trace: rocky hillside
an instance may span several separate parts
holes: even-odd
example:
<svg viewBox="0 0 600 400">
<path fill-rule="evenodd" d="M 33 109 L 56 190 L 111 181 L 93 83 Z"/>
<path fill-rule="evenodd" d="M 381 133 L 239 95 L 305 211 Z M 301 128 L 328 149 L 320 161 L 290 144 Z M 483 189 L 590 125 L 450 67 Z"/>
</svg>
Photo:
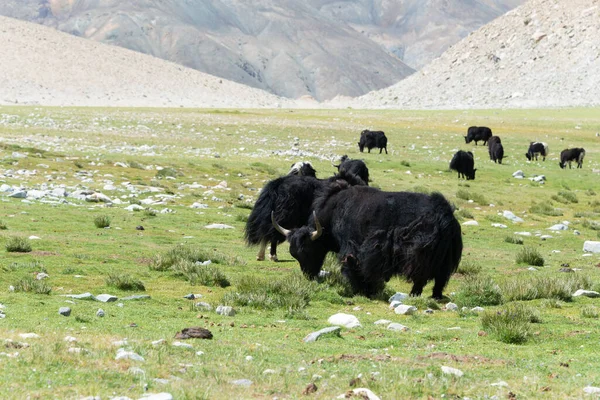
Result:
<svg viewBox="0 0 600 400">
<path fill-rule="evenodd" d="M 525 0 L 352 0 L 310 0 L 306 2 L 291 0 L 264 0 L 249 2 L 237 0 L 4 0 L 0 4 L 0 14 L 40 23 L 82 37 L 135 50 L 187 66 L 217 76 L 293 98 L 309 96 L 319 100 L 328 99 L 338 95 L 357 96 L 392 85 L 411 74 L 413 70 L 402 62 L 419 67 L 438 56 L 449 46 L 484 24 Z"/>
<path fill-rule="evenodd" d="M 448 50 L 440 57 L 412 76 L 389 88 L 372 92 L 356 100 L 351 105 L 362 108 L 467 108 L 577 106 L 600 105 L 600 0 L 531 0 L 478 30 Z"/>
<path fill-rule="evenodd" d="M 110 46 L 59 32 L 54 29 L 10 18 L 0 16 L 0 104 L 37 104 L 61 106 L 128 106 L 141 107 L 145 106 L 174 107 L 266 107 L 291 106 L 291 101 L 277 97 L 264 91 L 221 79 L 163 60 L 119 47 Z"/>
</svg>

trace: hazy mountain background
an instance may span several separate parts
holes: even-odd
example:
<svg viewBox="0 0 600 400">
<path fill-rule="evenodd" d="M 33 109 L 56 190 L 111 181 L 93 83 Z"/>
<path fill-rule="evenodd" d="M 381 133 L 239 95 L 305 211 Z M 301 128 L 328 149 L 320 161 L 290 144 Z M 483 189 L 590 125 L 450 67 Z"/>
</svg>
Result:
<svg viewBox="0 0 600 400">
<path fill-rule="evenodd" d="M 308 0 L 304 2 L 289 0 L 255 0 L 250 2 L 238 0 L 1 0 L 0 14 L 46 25 L 77 36 L 134 50 L 178 63 L 212 75 L 266 90 L 278 95 L 294 98 L 310 96 L 318 100 L 330 99 L 336 96 L 357 96 L 395 84 L 415 71 L 409 65 L 419 69 L 470 32 L 525 1 L 523 0 L 351 0 L 344 1 Z"/>
</svg>

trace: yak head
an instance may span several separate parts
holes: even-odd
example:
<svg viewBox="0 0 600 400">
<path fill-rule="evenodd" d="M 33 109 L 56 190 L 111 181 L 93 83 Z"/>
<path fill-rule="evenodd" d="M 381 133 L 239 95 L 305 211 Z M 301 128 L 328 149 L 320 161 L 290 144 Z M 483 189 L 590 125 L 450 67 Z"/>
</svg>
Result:
<svg viewBox="0 0 600 400">
<path fill-rule="evenodd" d="M 297 229 L 289 230 L 282 227 L 275 221 L 273 212 L 271 215 L 273 225 L 277 231 L 284 235 L 289 243 L 289 249 L 290 253 L 300 264 L 302 272 L 311 279 L 316 279 L 320 272 L 326 255 L 328 251 L 325 246 L 322 240 L 319 240 L 323 231 L 314 211 L 313 213 L 316 229 L 308 226 L 304 226 Z"/>
<path fill-rule="evenodd" d="M 528 160 L 531 161 L 532 159 L 532 154 L 529 152 L 525 154 Z"/>
<path fill-rule="evenodd" d="M 307 176 L 316 177 L 316 170 L 315 170 L 310 162 L 297 162 L 294 164 L 292 164 L 291 168 L 288 174 L 289 175 L 294 175 Z"/>
<path fill-rule="evenodd" d="M 561 169 L 564 169 L 566 167 L 566 163 L 565 163 L 561 161 L 560 163 L 559 161 L 559 165 Z"/>
<path fill-rule="evenodd" d="M 470 141 L 468 137 L 469 136 L 464 136 L 465 142 L 465 143 L 469 144 L 467 143 L 470 143 Z"/>
<path fill-rule="evenodd" d="M 475 173 L 477 169 L 473 169 L 472 173 L 468 174 L 467 175 L 467 180 L 475 180 Z"/>
</svg>

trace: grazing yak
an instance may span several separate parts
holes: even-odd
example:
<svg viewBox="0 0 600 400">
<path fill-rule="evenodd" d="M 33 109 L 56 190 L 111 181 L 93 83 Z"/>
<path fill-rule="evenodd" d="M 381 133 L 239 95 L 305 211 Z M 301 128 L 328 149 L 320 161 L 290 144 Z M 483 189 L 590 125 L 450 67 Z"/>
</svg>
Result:
<svg viewBox="0 0 600 400">
<path fill-rule="evenodd" d="M 408 192 L 386 192 L 367 186 L 350 186 L 337 180 L 321 195 L 316 199 L 313 214 L 308 224 L 299 228 L 289 230 L 282 227 L 273 216 L 273 225 L 288 239 L 291 254 L 300 264 L 302 270 L 308 278 L 315 279 L 319 274 L 327 253 L 335 252 L 342 267 L 342 273 L 348 280 L 355 292 L 371 297 L 380 292 L 392 276 L 403 276 L 413 285 L 410 295 L 419 296 L 428 281 L 435 280 L 432 297 L 440 300 L 444 288 L 460 262 L 463 246 L 460 226 L 453 214 L 453 208 L 441 194 L 435 193 L 431 195 Z"/>
<path fill-rule="evenodd" d="M 469 151 L 458 150 L 454 155 L 449 164 L 449 168 L 458 172 L 458 178 L 464 178 L 468 180 L 475 180 L 475 175 L 476 169 L 474 169 L 474 160 L 473 153 Z"/>
<path fill-rule="evenodd" d="M 502 143 L 498 142 L 494 142 L 496 143 L 493 143 L 490 149 L 489 148 L 491 159 L 496 163 L 502 164 L 502 160 L 504 157 L 504 151 Z"/>
<path fill-rule="evenodd" d="M 338 170 L 341 175 L 351 175 L 363 179 L 364 185 L 368 185 L 369 180 L 369 171 L 365 163 L 361 160 L 354 160 L 350 159 L 347 155 L 343 155 L 341 159 L 339 165 L 334 165 Z"/>
<path fill-rule="evenodd" d="M 360 140 L 358 143 L 360 152 L 363 152 L 364 148 L 368 148 L 368 154 L 372 148 L 380 148 L 380 155 L 384 149 L 387 155 L 388 154 L 387 147 L 387 138 L 383 131 L 377 131 L 363 130 L 361 133 Z"/>
<path fill-rule="evenodd" d="M 566 149 L 561 152 L 559 165 L 563 170 L 566 166 L 567 162 L 570 170 L 572 161 L 577 161 L 577 168 L 582 168 L 583 161 L 586 153 L 583 148 L 573 148 L 571 149 Z"/>
<path fill-rule="evenodd" d="M 290 171 L 288 173 L 288 175 L 292 175 L 309 176 L 316 177 L 316 170 L 315 170 L 310 162 L 303 161 L 292 164 Z"/>
<path fill-rule="evenodd" d="M 467 136 L 464 136 L 466 144 L 468 144 L 472 141 L 474 141 L 476 146 L 478 141 L 482 141 L 485 146 L 487 142 L 492 136 L 492 130 L 488 127 L 482 127 L 472 126 L 468 128 Z"/>
<path fill-rule="evenodd" d="M 267 243 L 270 243 L 270 260 L 277 261 L 277 245 L 285 241 L 285 237 L 274 228 L 271 221 L 271 212 L 275 215 L 278 220 L 290 227 L 299 227 L 305 225 L 310 215 L 314 198 L 329 182 L 333 182 L 337 179 L 343 179 L 351 184 L 364 185 L 365 183 L 361 178 L 349 174 L 341 173 L 325 180 L 316 179 L 314 176 L 288 175 L 269 181 L 262 190 L 248 218 L 245 228 L 245 238 L 247 245 L 260 245 L 256 260 L 264 260 Z"/>
<path fill-rule="evenodd" d="M 536 162 L 538 159 L 538 155 L 543 157 L 543 162 L 548 154 L 548 145 L 544 142 L 530 142 L 530 145 L 526 154 L 525 154 L 528 160 L 532 162 L 535 157 Z"/>
</svg>

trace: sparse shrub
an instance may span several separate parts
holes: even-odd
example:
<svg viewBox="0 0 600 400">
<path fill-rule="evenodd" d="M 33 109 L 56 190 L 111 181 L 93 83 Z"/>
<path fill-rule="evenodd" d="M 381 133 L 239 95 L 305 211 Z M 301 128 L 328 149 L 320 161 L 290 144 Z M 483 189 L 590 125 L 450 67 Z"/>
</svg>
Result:
<svg viewBox="0 0 600 400">
<path fill-rule="evenodd" d="M 193 285 L 213 286 L 226 287 L 230 286 L 230 282 L 227 278 L 219 269 L 212 265 L 204 265 L 200 262 L 195 262 L 188 260 L 180 259 L 171 268 L 176 276 L 182 276 Z"/>
<path fill-rule="evenodd" d="M 577 218 L 596 218 L 598 215 L 598 213 L 593 211 L 587 211 L 583 212 L 576 212 L 572 215 Z"/>
<path fill-rule="evenodd" d="M 502 294 L 498 285 L 490 278 L 483 278 L 471 277 L 466 279 L 466 280 L 460 288 L 453 299 L 458 306 L 464 306 L 468 307 L 498 305 L 502 303 Z"/>
<path fill-rule="evenodd" d="M 470 197 L 468 196 L 470 195 L 468 191 L 467 190 L 459 189 L 456 194 L 457 198 L 465 200 L 469 200 Z"/>
<path fill-rule="evenodd" d="M 7 230 L 8 228 L 5 222 L 1 220 L 0 221 L 0 230 Z"/>
<path fill-rule="evenodd" d="M 167 177 L 174 177 L 178 176 L 178 173 L 176 169 L 169 167 L 167 167 L 157 171 L 156 176 L 156 178 L 161 179 L 163 179 Z"/>
<path fill-rule="evenodd" d="M 252 210 L 253 209 L 253 205 L 249 203 L 239 201 L 234 203 L 234 206 L 237 208 Z"/>
<path fill-rule="evenodd" d="M 537 203 L 534 202 L 532 206 L 530 207 L 529 212 L 543 215 L 554 216 L 561 216 L 564 214 L 558 209 L 554 208 L 551 204 L 547 202 L 543 202 Z"/>
<path fill-rule="evenodd" d="M 130 167 L 131 168 L 140 169 L 144 170 L 145 168 L 142 164 L 136 161 L 129 161 L 128 163 Z"/>
<path fill-rule="evenodd" d="M 74 161 L 74 165 L 79 169 L 80 169 L 84 168 L 84 164 L 80 161 Z"/>
<path fill-rule="evenodd" d="M 458 273 L 465 276 L 473 276 L 477 275 L 481 272 L 482 268 L 480 265 L 475 263 L 471 261 L 462 261 L 459 266 L 457 270 L 457 274 Z"/>
<path fill-rule="evenodd" d="M 504 283 L 502 289 L 503 296 L 506 301 L 531 300 L 538 299 L 556 299 L 564 301 L 572 301 L 572 294 L 578 289 L 589 289 L 592 285 L 591 280 L 587 277 L 576 274 L 569 274 L 568 276 L 558 277 L 534 277 L 526 280 L 522 279 L 513 279 Z"/>
<path fill-rule="evenodd" d="M 524 242 L 522 238 L 518 236 L 506 236 L 504 240 L 505 242 L 513 244 L 523 245 Z"/>
<path fill-rule="evenodd" d="M 38 294 L 50 294 L 52 288 L 43 280 L 38 280 L 30 276 L 27 276 L 13 284 L 15 292 L 32 292 Z"/>
<path fill-rule="evenodd" d="M 26 253 L 32 251 L 32 247 L 30 243 L 29 239 L 23 237 L 17 236 L 13 236 L 8 239 L 5 246 L 7 252 L 13 252 Z"/>
<path fill-rule="evenodd" d="M 400 163 L 400 165 L 407 167 L 410 167 L 411 166 L 410 162 L 406 161 L 407 160 L 402 160 Z"/>
<path fill-rule="evenodd" d="M 525 264 L 535 266 L 544 266 L 544 259 L 541 255 L 535 248 L 529 247 L 524 247 L 517 253 L 516 260 L 516 264 Z"/>
<path fill-rule="evenodd" d="M 248 220 L 249 216 L 247 215 L 236 214 L 235 219 L 236 221 L 246 223 Z"/>
<path fill-rule="evenodd" d="M 314 281 L 307 280 L 300 272 L 294 272 L 290 275 L 276 280 L 271 279 L 259 278 L 251 276 L 246 277 L 238 284 L 235 292 L 229 292 L 224 295 L 222 302 L 226 304 L 251 307 L 257 309 L 269 310 L 278 308 L 287 310 L 288 313 L 303 309 L 309 304 L 310 300 L 311 294 L 317 290 L 318 284 Z"/>
<path fill-rule="evenodd" d="M 465 208 L 461 209 L 455 213 L 459 218 L 466 219 L 474 219 L 474 217 L 472 213 L 467 209 L 463 209 Z"/>
<path fill-rule="evenodd" d="M 94 223 L 97 228 L 106 228 L 110 226 L 111 220 L 110 216 L 106 215 L 102 215 L 95 217 L 94 222 Z"/>
<path fill-rule="evenodd" d="M 12 262 L 7 266 L 2 268 L 6 271 L 13 271 L 22 270 L 26 269 L 38 272 L 47 272 L 45 265 L 41 262 L 37 260 L 26 262 Z"/>
<path fill-rule="evenodd" d="M 578 199 L 575 193 L 572 192 L 567 190 L 568 191 L 560 191 L 559 190 L 558 195 L 552 196 L 552 200 L 553 199 L 562 203 L 578 203 Z"/>
<path fill-rule="evenodd" d="M 585 305 L 581 310 L 581 316 L 584 318 L 592 318 L 597 319 L 600 315 L 599 311 L 597 307 L 593 305 Z"/>
<path fill-rule="evenodd" d="M 557 299 L 543 299 L 541 303 L 541 306 L 545 308 L 556 309 L 561 309 L 563 306 L 563 302 Z"/>
<path fill-rule="evenodd" d="M 478 193 L 472 193 L 468 191 L 463 189 L 459 189 L 456 194 L 457 197 L 464 200 L 472 200 L 476 203 L 480 204 L 481 205 L 485 205 L 489 204 L 483 195 L 482 195 Z"/>
<path fill-rule="evenodd" d="M 130 198 L 129 203 L 132 204 L 136 205 L 140 205 L 142 204 L 140 199 L 136 198 Z"/>
<path fill-rule="evenodd" d="M 585 193 L 590 196 L 595 196 L 596 194 L 597 193 L 593 190 L 591 189 L 587 189 Z"/>
<path fill-rule="evenodd" d="M 134 278 L 128 274 L 110 274 L 106 280 L 106 285 L 117 288 L 121 290 L 128 291 L 145 291 L 145 287 L 143 283 L 138 279 Z"/>
<path fill-rule="evenodd" d="M 402 303 L 407 305 L 411 305 L 416 307 L 420 310 L 431 309 L 436 310 L 440 310 L 440 306 L 436 300 L 431 298 L 419 296 L 420 297 L 409 297 L 403 300 Z"/>
<path fill-rule="evenodd" d="M 599 223 L 595 221 L 585 220 L 582 222 L 582 226 L 589 229 L 597 231 L 600 231 L 600 223 Z"/>
<path fill-rule="evenodd" d="M 157 210 L 150 208 L 146 208 L 144 211 L 144 215 L 147 217 L 155 217 L 157 214 Z"/>
<path fill-rule="evenodd" d="M 168 270 L 180 260 L 185 260 L 193 262 L 204 262 L 210 259 L 214 264 L 233 265 L 246 265 L 245 261 L 239 257 L 231 257 L 215 252 L 209 252 L 183 245 L 177 245 L 161 255 L 156 255 L 153 259 L 150 265 L 150 270 L 163 271 Z"/>
<path fill-rule="evenodd" d="M 482 328 L 492 336 L 502 342 L 512 344 L 521 344 L 527 341 L 531 330 L 530 325 L 532 318 L 532 313 L 530 309 L 521 305 L 508 305 L 503 310 L 497 311 L 486 311 L 482 314 L 481 319 Z"/>
</svg>

